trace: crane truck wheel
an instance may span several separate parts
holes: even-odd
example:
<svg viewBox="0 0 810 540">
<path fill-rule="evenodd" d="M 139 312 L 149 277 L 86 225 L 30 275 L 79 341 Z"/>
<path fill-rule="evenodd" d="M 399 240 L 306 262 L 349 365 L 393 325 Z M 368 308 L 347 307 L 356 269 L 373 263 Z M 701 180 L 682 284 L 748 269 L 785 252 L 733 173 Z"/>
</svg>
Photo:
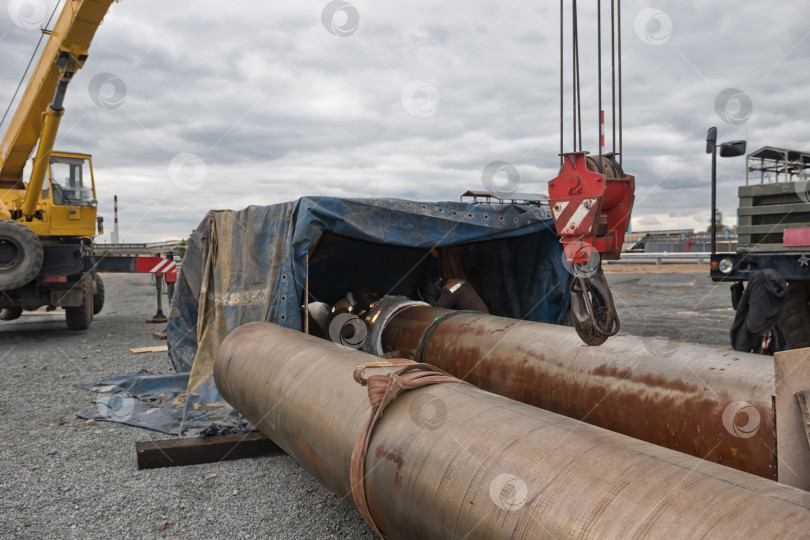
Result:
<svg viewBox="0 0 810 540">
<path fill-rule="evenodd" d="M 82 303 L 78 306 L 71 306 L 65 307 L 66 322 L 69 329 L 76 331 L 80 331 L 87 330 L 92 322 L 93 310 L 92 275 L 88 273 L 82 279 L 78 286 L 82 291 Z"/>
<path fill-rule="evenodd" d="M 29 228 L 21 223 L 3 218 L 0 222 L 0 290 L 13 290 L 22 287 L 34 279 L 42 267 L 44 256 L 42 244 L 36 234 Z"/>
<path fill-rule="evenodd" d="M 788 346 L 792 349 L 810 347 L 810 307 L 808 303 L 810 299 L 810 283 L 801 281 L 794 281 L 789 284 L 788 296 L 785 304 L 782 309 L 779 324 Z"/>
<path fill-rule="evenodd" d="M 23 311 L 21 307 L 11 307 L 9 308 L 4 308 L 0 309 L 0 321 L 10 321 L 18 319 L 21 315 Z"/>
<path fill-rule="evenodd" d="M 102 279 L 98 274 L 94 274 L 96 287 L 96 292 L 93 296 L 93 315 L 96 315 L 102 311 L 104 304 L 105 296 L 104 285 Z"/>
</svg>

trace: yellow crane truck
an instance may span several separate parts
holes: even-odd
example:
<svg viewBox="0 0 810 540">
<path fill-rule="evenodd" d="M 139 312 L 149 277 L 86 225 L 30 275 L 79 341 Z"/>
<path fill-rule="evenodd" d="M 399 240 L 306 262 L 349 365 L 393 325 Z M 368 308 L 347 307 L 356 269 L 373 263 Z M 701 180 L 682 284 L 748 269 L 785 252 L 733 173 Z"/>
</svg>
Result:
<svg viewBox="0 0 810 540">
<path fill-rule="evenodd" d="M 68 84 L 87 59 L 91 41 L 113 0 L 67 0 L 52 30 L 42 29 L 48 39 L 0 145 L 0 320 L 11 320 L 19 317 L 23 310 L 33 310 L 45 306 L 49 309 L 64 307 L 68 327 L 74 330 L 88 329 L 95 311 L 99 312 L 103 304 L 103 286 L 95 271 L 92 254 L 92 240 L 97 231 L 102 234 L 102 219 L 97 216 L 97 201 L 90 155 L 54 151 L 53 146 L 64 110 L 63 103 Z M 26 162 L 35 150 L 29 179 L 23 178 Z"/>
</svg>

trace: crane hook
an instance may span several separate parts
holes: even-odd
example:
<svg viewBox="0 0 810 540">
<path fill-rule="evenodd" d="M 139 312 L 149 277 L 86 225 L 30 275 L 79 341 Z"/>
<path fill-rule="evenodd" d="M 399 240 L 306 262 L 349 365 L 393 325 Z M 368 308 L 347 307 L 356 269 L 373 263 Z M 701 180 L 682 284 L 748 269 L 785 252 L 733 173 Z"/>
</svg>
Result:
<svg viewBox="0 0 810 540">
<path fill-rule="evenodd" d="M 605 342 L 607 338 L 618 333 L 620 326 L 613 299 L 601 266 L 594 270 L 584 272 L 578 265 L 574 265 L 575 271 L 575 278 L 570 284 L 571 300 L 571 311 L 574 321 L 574 325 L 578 335 L 587 345 L 598 346 Z"/>
</svg>

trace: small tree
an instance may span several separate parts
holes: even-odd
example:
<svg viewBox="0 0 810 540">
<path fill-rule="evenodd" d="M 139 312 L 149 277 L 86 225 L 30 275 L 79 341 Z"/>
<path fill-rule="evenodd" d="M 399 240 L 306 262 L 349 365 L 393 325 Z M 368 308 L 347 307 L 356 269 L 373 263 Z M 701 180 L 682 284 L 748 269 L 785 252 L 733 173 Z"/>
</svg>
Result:
<svg viewBox="0 0 810 540">
<path fill-rule="evenodd" d="M 723 216 L 719 209 L 716 208 L 714 218 L 716 226 L 716 231 L 719 233 L 723 231 L 727 228 L 722 222 Z M 710 223 L 706 230 L 707 233 L 711 233 L 712 228 Z"/>
<path fill-rule="evenodd" d="M 176 255 L 181 256 L 179 257 L 184 258 L 189 244 L 194 233 L 194 231 L 192 231 L 188 239 L 183 239 L 179 241 L 177 245 L 175 245 L 173 249 Z"/>
</svg>

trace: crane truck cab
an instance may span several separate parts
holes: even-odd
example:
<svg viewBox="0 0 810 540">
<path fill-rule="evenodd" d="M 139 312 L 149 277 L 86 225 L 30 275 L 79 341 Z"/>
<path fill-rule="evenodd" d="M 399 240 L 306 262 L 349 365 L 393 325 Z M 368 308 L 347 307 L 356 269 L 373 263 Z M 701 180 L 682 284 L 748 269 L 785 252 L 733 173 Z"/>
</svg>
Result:
<svg viewBox="0 0 810 540">
<path fill-rule="evenodd" d="M 97 202 L 91 155 L 86 154 L 53 152 L 50 161 L 48 183 L 44 185 L 40 204 L 48 215 L 49 229 L 52 235 L 57 234 L 61 231 L 68 231 L 73 235 L 91 238 L 96 232 L 97 222 L 99 227 L 98 234 L 103 234 L 101 223 L 97 221 Z"/>
<path fill-rule="evenodd" d="M 26 184 L 18 185 L 0 193 L 0 219 L 8 219 L 22 222 L 38 236 L 58 236 L 65 233 L 70 235 L 91 238 L 96 234 L 97 218 L 97 203 L 91 155 L 85 154 L 53 151 L 51 158 L 46 181 L 43 185 L 34 217 L 30 220 L 24 219 L 21 207 L 26 194 Z"/>
</svg>

